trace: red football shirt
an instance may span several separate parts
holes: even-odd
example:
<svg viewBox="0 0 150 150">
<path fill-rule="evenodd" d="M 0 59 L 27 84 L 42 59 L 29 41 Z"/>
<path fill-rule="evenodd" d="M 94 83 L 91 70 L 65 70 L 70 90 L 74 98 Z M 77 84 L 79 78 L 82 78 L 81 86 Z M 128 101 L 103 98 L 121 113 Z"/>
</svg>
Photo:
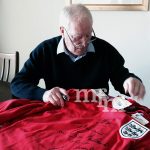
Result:
<svg viewBox="0 0 150 150">
<path fill-rule="evenodd" d="M 111 108 L 111 100 L 107 107 L 92 100 L 92 97 L 89 93 L 88 100 L 85 100 L 85 95 L 80 92 L 80 99 L 76 99 L 76 90 L 69 90 L 69 101 L 66 102 L 64 108 L 56 107 L 50 104 L 39 101 L 27 100 L 23 99 L 19 100 L 10 100 L 0 103 L 0 150 L 131 150 L 149 150 L 150 138 L 150 134 L 148 131 L 142 138 L 132 138 L 128 137 L 124 138 L 121 135 L 120 131 L 130 135 L 129 132 L 120 129 L 122 127 L 132 120 L 131 114 L 138 112 L 142 113 L 145 118 L 150 121 L 150 110 L 146 107 L 142 106 L 131 100 L 130 100 L 133 104 L 134 107 L 126 112 L 117 111 Z M 137 128 L 134 134 L 137 135 L 141 132 L 139 126 L 136 126 Z M 146 127 L 150 129 L 150 124 L 147 124 Z M 126 129 L 130 129 L 129 128 L 125 126 Z"/>
</svg>

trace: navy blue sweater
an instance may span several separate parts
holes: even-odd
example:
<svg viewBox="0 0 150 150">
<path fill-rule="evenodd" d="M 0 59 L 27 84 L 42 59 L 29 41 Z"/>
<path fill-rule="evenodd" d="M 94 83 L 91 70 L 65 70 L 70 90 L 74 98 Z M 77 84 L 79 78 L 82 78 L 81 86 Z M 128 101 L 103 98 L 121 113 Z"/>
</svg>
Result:
<svg viewBox="0 0 150 150">
<path fill-rule="evenodd" d="M 60 36 L 47 40 L 38 45 L 31 53 L 29 59 L 25 62 L 24 66 L 20 72 L 16 76 L 12 81 L 11 86 L 11 90 L 13 95 L 20 98 L 36 99 L 41 100 L 43 95 L 45 91 L 57 86 L 67 89 L 74 88 L 79 89 L 102 88 L 106 88 L 108 93 L 109 89 L 108 84 L 109 79 L 117 91 L 124 93 L 123 86 L 123 82 L 129 77 L 136 77 L 133 73 L 129 73 L 128 69 L 124 67 L 124 59 L 114 47 L 107 42 L 101 39 L 96 39 L 93 43 L 95 49 L 95 53 L 88 52 L 86 56 L 79 60 L 75 62 L 72 61 L 69 56 L 64 53 L 57 54 L 57 47 L 60 40 L 62 36 Z M 46 89 L 41 88 L 37 86 L 40 79 L 44 79 L 46 87 Z"/>
</svg>

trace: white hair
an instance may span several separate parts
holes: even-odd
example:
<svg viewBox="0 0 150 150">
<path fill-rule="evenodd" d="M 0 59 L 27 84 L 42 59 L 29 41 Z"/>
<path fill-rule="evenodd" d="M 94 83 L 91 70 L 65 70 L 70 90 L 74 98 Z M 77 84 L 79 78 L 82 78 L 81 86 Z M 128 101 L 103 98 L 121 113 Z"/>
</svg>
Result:
<svg viewBox="0 0 150 150">
<path fill-rule="evenodd" d="M 91 25 L 93 24 L 93 20 L 92 16 L 90 12 L 84 5 L 80 4 L 73 4 L 65 7 L 64 8 L 61 12 L 60 14 L 59 23 L 60 27 L 63 27 L 61 26 L 68 28 L 71 21 L 72 22 L 82 22 L 84 18 L 85 19 L 89 20 L 89 23 L 91 23 Z"/>
</svg>

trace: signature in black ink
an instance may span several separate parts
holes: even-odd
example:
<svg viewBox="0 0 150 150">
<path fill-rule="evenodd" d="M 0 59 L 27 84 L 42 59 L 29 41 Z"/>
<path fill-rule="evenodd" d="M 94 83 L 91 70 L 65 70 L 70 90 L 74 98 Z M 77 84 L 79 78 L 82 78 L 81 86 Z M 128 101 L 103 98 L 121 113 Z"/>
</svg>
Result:
<svg viewBox="0 0 150 150">
<path fill-rule="evenodd" d="M 57 133 L 61 134 L 65 134 L 66 133 L 62 130 L 58 130 Z"/>
<path fill-rule="evenodd" d="M 50 150 L 60 150 L 65 149 L 65 146 L 61 146 L 63 147 L 54 147 L 47 149 Z"/>
<path fill-rule="evenodd" d="M 95 150 L 94 147 L 88 148 L 82 146 L 78 146 L 73 149 L 75 150 Z"/>
<path fill-rule="evenodd" d="M 102 142 L 99 138 L 94 138 L 93 136 L 89 136 L 88 139 L 88 140 L 97 144 L 100 144 L 106 147 L 107 145 L 107 144 Z"/>
</svg>

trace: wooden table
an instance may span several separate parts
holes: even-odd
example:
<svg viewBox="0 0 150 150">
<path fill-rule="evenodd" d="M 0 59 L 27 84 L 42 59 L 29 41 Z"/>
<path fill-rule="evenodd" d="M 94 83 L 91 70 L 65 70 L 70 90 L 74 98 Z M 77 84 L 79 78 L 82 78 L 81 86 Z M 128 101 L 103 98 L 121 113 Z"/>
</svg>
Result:
<svg viewBox="0 0 150 150">
<path fill-rule="evenodd" d="M 2 81 L 0 81 L 0 101 L 2 101 L 6 100 L 11 99 L 10 85 L 10 83 Z"/>
</svg>

